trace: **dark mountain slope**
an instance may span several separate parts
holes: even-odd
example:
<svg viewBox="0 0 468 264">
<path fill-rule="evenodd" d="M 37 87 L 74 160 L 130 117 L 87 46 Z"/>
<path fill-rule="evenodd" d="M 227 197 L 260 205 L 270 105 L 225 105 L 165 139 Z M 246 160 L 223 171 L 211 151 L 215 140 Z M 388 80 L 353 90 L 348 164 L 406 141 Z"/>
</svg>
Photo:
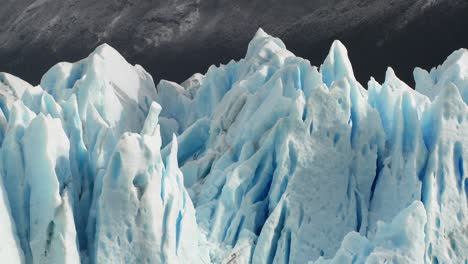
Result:
<svg viewBox="0 0 468 264">
<path fill-rule="evenodd" d="M 462 47 L 468 47 L 468 34 L 464 34 L 468 26 L 468 5 L 466 1 L 448 0 L 442 1 L 370 0 L 316 0 L 312 1 L 292 0 L 237 1 L 219 0 L 179 0 L 167 1 L 145 0 L 80 0 L 3 0 L 0 16 L 0 70 L 15 74 L 33 83 L 37 83 L 45 71 L 58 61 L 74 61 L 87 55 L 100 43 L 106 42 L 117 49 L 133 63 L 141 64 L 154 76 L 156 83 L 160 78 L 181 81 L 196 72 L 204 72 L 210 64 L 227 63 L 231 59 L 237 59 L 244 55 L 246 45 L 258 27 L 263 27 L 266 31 L 283 39 L 290 49 L 298 55 L 310 59 L 313 64 L 321 63 L 333 39 L 340 39 L 347 45 L 351 59 L 355 64 L 357 78 L 364 82 L 374 73 L 379 80 L 383 76 L 386 66 L 391 65 L 404 80 L 411 82 L 413 65 L 419 65 L 427 68 L 437 64 L 453 50 Z"/>
</svg>

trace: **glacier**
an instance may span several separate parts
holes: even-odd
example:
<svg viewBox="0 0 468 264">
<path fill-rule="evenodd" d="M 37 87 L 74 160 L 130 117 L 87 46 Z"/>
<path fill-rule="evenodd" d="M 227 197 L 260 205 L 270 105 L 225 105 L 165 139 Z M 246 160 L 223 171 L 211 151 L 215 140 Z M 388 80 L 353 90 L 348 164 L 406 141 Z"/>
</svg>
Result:
<svg viewBox="0 0 468 264">
<path fill-rule="evenodd" d="M 0 230 L 0 258 L 7 263 L 391 263 L 468 263 L 468 178 L 465 173 L 468 150 L 468 50 L 458 49 L 441 65 L 429 71 L 415 67 L 415 90 L 400 80 L 389 67 L 383 84 L 372 79 L 364 86 L 356 80 L 345 46 L 336 40 L 319 68 L 289 52 L 283 42 L 259 29 L 248 46 L 245 58 L 209 68 L 205 74 L 195 74 L 182 84 L 162 80 L 157 86 L 142 66 L 129 64 L 122 55 L 106 44 L 100 46 L 86 58 L 74 63 L 58 63 L 44 75 L 39 85 L 35 86 L 7 73 L 0 73 Z"/>
</svg>

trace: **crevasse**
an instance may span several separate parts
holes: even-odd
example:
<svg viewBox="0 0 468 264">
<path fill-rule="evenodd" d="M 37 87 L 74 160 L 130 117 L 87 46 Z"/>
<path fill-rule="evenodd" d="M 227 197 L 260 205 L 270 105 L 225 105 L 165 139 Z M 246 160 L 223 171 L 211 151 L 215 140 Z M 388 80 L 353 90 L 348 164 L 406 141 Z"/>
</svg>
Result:
<svg viewBox="0 0 468 264">
<path fill-rule="evenodd" d="M 382 84 L 371 78 L 366 88 L 356 80 L 345 47 L 338 41 L 334 42 L 323 64 L 319 68 L 288 51 L 282 41 L 267 34 L 260 29 L 250 43 L 244 59 L 209 69 L 205 75 L 196 74 L 180 85 L 163 79 L 155 88 L 152 78 L 142 67 L 130 65 L 117 51 L 106 45 L 99 46 L 87 59 L 74 63 L 59 63 L 46 73 L 38 86 L 34 87 L 9 74 L 0 74 L 0 212 L 1 226 L 0 257 L 11 263 L 362 263 L 463 263 L 468 261 L 468 181 L 465 173 L 468 138 L 468 50 L 457 50 L 440 66 L 430 71 L 415 68 L 416 91 L 401 81 L 390 67 Z"/>
</svg>

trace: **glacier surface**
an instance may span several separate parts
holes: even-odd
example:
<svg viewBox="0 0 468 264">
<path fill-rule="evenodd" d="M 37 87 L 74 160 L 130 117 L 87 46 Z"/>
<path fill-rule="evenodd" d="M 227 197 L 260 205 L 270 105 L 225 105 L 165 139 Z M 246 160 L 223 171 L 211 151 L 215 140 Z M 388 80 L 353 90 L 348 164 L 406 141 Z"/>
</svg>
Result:
<svg viewBox="0 0 468 264">
<path fill-rule="evenodd" d="M 415 69 L 416 90 L 403 83 L 389 67 L 383 84 L 371 79 L 365 87 L 356 80 L 346 49 L 339 41 L 335 41 L 322 65 L 318 67 L 288 51 L 282 41 L 267 34 L 260 29 L 250 43 L 245 58 L 209 69 L 204 75 L 196 74 L 181 84 L 163 80 L 156 86 L 148 73 L 139 65 L 131 65 L 109 45 L 102 45 L 86 58 L 76 63 L 59 63 L 48 71 L 36 87 L 8 74 L 0 73 L 0 233 L 0 258 L 7 263 L 381 263 L 468 263 L 468 178 L 465 173 L 468 152 L 468 50 L 457 50 L 441 65 L 431 70 Z"/>
</svg>

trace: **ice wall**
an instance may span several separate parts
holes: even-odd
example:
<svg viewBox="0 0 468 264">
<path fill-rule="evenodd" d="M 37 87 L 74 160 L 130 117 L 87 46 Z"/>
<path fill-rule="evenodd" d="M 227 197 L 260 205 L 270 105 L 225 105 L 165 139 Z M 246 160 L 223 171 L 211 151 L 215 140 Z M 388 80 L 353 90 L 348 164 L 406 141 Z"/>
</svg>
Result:
<svg viewBox="0 0 468 264">
<path fill-rule="evenodd" d="M 464 140 L 467 136 L 463 127 L 466 103 L 464 99 L 467 50 L 458 50 L 441 66 L 427 74 L 416 68 L 417 92 L 399 80 L 392 69 L 388 69 L 384 83 L 380 84 L 372 79 L 365 88 L 356 81 L 346 50 L 340 42 L 334 42 L 324 63 L 318 68 L 288 52 L 281 41 L 259 30 L 249 45 L 245 59 L 209 69 L 204 76 L 196 75 L 181 85 L 163 81 L 158 86 L 158 99 L 163 108 L 162 115 L 168 131 L 179 133 L 180 138 L 198 138 L 206 144 L 194 145 L 195 140 L 180 141 L 179 151 L 186 154 L 178 158 L 196 207 L 199 226 L 207 231 L 209 240 L 234 249 L 226 251 L 224 261 L 233 261 L 243 254 L 253 263 L 303 263 L 321 256 L 325 259 L 333 257 L 347 233 L 357 232 L 371 240 L 377 235 L 379 221 L 391 222 L 400 212 L 418 200 L 423 201 L 427 216 L 427 229 L 421 230 L 425 242 L 424 262 L 466 261 L 467 233 L 463 231 L 467 205 L 464 170 Z M 412 261 L 419 264 L 424 261 L 419 258 Z"/>
<path fill-rule="evenodd" d="M 39 85 L 34 87 L 9 74 L 0 74 L 0 216 L 1 222 L 0 258 L 16 263 L 349 263 L 463 263 L 468 261 L 468 234 L 465 222 L 468 215 L 468 182 L 465 172 L 467 152 L 467 98 L 468 50 L 457 50 L 440 66 L 430 71 L 415 69 L 416 91 L 401 81 L 390 67 L 382 84 L 371 79 L 365 87 L 356 80 L 344 45 L 335 40 L 322 66 L 316 67 L 287 50 L 283 42 L 260 29 L 250 43 L 244 59 L 210 67 L 206 74 L 196 74 L 181 85 L 163 80 L 155 87 L 151 76 L 138 65 L 132 67 L 117 51 L 106 45 L 99 46 L 88 58 L 75 63 L 59 63 L 47 72 Z"/>
<path fill-rule="evenodd" d="M 75 63 L 59 63 L 45 74 L 39 86 L 34 87 L 10 75 L 1 75 L 0 97 L 2 144 L 0 151 L 2 180 L 0 186 L 1 201 L 0 212 L 3 222 L 0 256 L 9 263 L 117 263 L 125 261 L 131 263 L 207 263 L 208 259 L 207 250 L 199 249 L 199 232 L 195 217 L 195 210 L 184 186 L 184 180 L 178 167 L 176 142 L 168 159 L 160 154 L 161 141 L 158 120 L 160 106 L 155 102 L 156 92 L 152 79 L 139 65 L 131 66 L 117 51 L 106 45 L 102 45 L 86 59 Z"/>
</svg>

